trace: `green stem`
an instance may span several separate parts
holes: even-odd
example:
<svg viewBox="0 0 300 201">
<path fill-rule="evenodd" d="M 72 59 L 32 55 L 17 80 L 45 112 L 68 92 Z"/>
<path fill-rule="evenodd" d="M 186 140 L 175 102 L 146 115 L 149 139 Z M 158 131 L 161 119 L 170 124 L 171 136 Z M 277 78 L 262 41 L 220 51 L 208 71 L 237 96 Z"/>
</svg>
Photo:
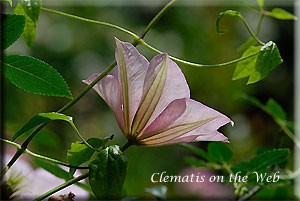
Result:
<svg viewBox="0 0 300 201">
<path fill-rule="evenodd" d="M 103 22 L 101 22 L 84 18 L 69 14 L 45 8 L 41 8 L 41 10 L 48 12 L 57 14 L 79 20 L 91 23 L 93 23 L 106 26 L 117 29 L 134 37 L 134 40 L 133 45 L 135 46 L 139 44 L 139 37 L 135 34 L 125 29 L 118 26 Z M 116 61 L 114 61 L 111 65 L 104 70 L 91 84 L 86 87 L 84 91 L 83 91 L 75 98 L 70 102 L 57 111 L 58 112 L 63 112 L 67 110 L 79 101 L 92 87 L 111 71 L 116 65 Z M 18 149 L 16 153 L 10 161 L 7 166 L 1 173 L 1 177 L 15 162 L 23 153 L 34 136 L 44 127 L 49 123 L 44 123 L 35 129 L 30 135 L 24 142 L 21 147 L 22 147 L 22 149 Z M 156 17 L 157 15 L 162 16 L 162 15 L 169 7 L 168 5 L 167 8 L 163 8 L 164 12 L 160 12 L 154 17 L 155 19 L 151 20 L 150 25 L 147 26 L 145 30 L 148 29 L 147 31 L 143 31 L 141 35 L 145 36 L 145 35 L 149 30 L 155 23 L 159 18 L 160 17 Z"/>
<path fill-rule="evenodd" d="M 261 13 L 260 16 L 258 23 L 256 32 L 256 36 L 258 37 L 261 29 L 261 25 L 264 17 L 264 13 Z"/>
<path fill-rule="evenodd" d="M 105 76 L 116 66 L 116 61 L 114 61 L 111 65 L 104 70 L 93 82 L 84 89 L 84 91 L 83 91 L 75 98 L 70 102 L 57 111 L 58 112 L 63 112 L 67 110 L 79 101 L 89 90 Z"/>
<path fill-rule="evenodd" d="M 258 107 L 271 116 L 274 120 L 284 132 L 295 144 L 300 150 L 300 142 L 298 138 L 294 135 L 294 133 L 289 130 L 284 121 L 278 118 L 274 117 L 272 113 L 270 113 L 268 109 L 266 108 L 268 107 L 262 106 L 258 106 Z"/>
<path fill-rule="evenodd" d="M 35 199 L 35 201 L 37 201 L 42 200 L 55 193 L 75 183 L 79 181 L 88 177 L 88 173 L 83 175 L 82 175 L 78 177 L 74 178 L 59 186 L 47 192 Z"/>
<path fill-rule="evenodd" d="M 123 152 L 128 149 L 132 144 L 133 146 L 133 144 L 129 139 L 126 144 L 122 147 L 121 148 L 120 150 Z"/>
<path fill-rule="evenodd" d="M 288 137 L 294 142 L 296 146 L 300 149 L 300 142 L 296 136 L 288 129 L 283 121 L 279 119 L 273 117 L 275 122 L 276 122 Z"/>
<path fill-rule="evenodd" d="M 89 147 L 91 149 L 98 152 L 102 150 L 101 149 L 99 150 L 90 145 L 81 135 L 80 133 L 74 124 L 75 123 L 71 123 L 71 125 L 76 132 L 79 137 L 83 142 L 83 143 Z"/>
<path fill-rule="evenodd" d="M 245 193 L 245 195 L 238 199 L 238 201 L 244 201 L 250 198 L 255 194 L 262 188 L 258 186 L 253 187 L 246 195 Z"/>
<path fill-rule="evenodd" d="M 245 57 L 243 57 L 229 61 L 224 63 L 216 64 L 200 64 L 187 61 L 174 57 L 169 55 L 169 59 L 170 58 L 174 61 L 183 64 L 195 67 L 221 67 L 236 63 L 244 60 L 254 56 L 258 54 L 259 53 L 254 53 L 256 54 L 252 54 Z M 146 47 L 155 52 L 159 54 L 163 53 L 159 50 L 153 47 L 148 44 L 143 40 L 140 40 L 140 44 L 145 47 Z"/>
<path fill-rule="evenodd" d="M 23 153 L 25 153 L 36 158 L 49 161 L 50 162 L 65 166 L 67 167 L 79 169 L 88 169 L 88 167 L 83 167 L 75 166 L 68 164 L 65 163 L 61 161 L 44 156 L 34 153 L 27 149 L 25 149 Z M 18 149 L 22 149 L 21 145 L 18 144 L 14 142 L 4 139 L 0 139 L 0 141 L 1 141 L 16 147 Z"/>
<path fill-rule="evenodd" d="M 83 91 L 75 98 L 73 100 L 57 111 L 58 112 L 63 112 L 67 110 L 81 99 L 90 89 L 106 75 L 111 71 L 116 64 L 115 60 L 111 65 L 104 70 L 91 84 L 86 87 L 84 91 Z M 23 154 L 27 147 L 30 142 L 37 133 L 49 123 L 50 122 L 45 122 L 47 123 L 42 124 L 33 131 L 22 144 L 21 149 L 18 149 L 16 153 L 13 157 L 9 162 L 6 167 L 6 168 L 3 169 L 1 173 L 1 177 L 6 173 L 8 169 L 12 166 L 19 157 Z"/>
<path fill-rule="evenodd" d="M 163 7 L 163 9 L 161 9 L 159 13 L 152 19 L 145 29 L 140 35 L 140 39 L 143 39 L 147 33 L 152 27 L 161 17 L 172 4 L 175 3 L 176 0 L 171 0 L 168 4 Z"/>
<path fill-rule="evenodd" d="M 79 20 L 87 22 L 112 27 L 110 28 L 115 28 L 134 37 L 134 41 L 133 43 L 135 46 L 139 44 L 157 53 L 161 54 L 163 52 L 148 44 L 142 39 L 145 35 L 159 19 L 162 15 L 175 1 L 176 0 L 172 0 L 154 17 L 141 34 L 140 38 L 134 33 L 130 31 L 120 27 L 116 25 L 113 25 L 108 23 L 84 18 L 54 10 L 43 8 L 41 9 L 44 11 L 53 13 Z M 246 57 L 239 58 L 231 61 L 219 64 L 205 65 L 207 64 L 200 64 L 187 61 L 171 56 L 169 56 L 173 61 L 181 63 L 187 65 L 195 67 L 221 67 L 236 63 L 256 55 L 257 54 L 253 54 Z M 254 34 L 242 16 L 238 16 L 241 18 L 249 32 L 255 40 L 259 43 L 264 45 Z M 65 110 L 60 110 L 62 111 L 58 111 L 58 112 L 62 112 Z M 64 106 L 67 107 L 73 106 L 71 105 L 69 106 Z M 82 97 L 78 97 L 79 99 Z"/>
<path fill-rule="evenodd" d="M 264 45 L 266 44 L 264 43 L 257 38 L 257 37 L 253 32 L 248 24 L 244 18 L 241 14 L 237 15 L 240 19 L 241 19 L 250 35 L 251 35 L 259 44 Z"/>
<path fill-rule="evenodd" d="M 97 21 L 98 20 L 93 20 L 85 18 L 70 14 L 54 10 L 42 7 L 41 6 L 41 10 L 47 12 L 56 14 L 64 16 L 78 20 L 91 23 L 97 24 L 105 26 L 116 29 L 130 35 L 135 38 L 138 38 L 138 36 L 130 31 L 126 29 L 116 25 L 105 22 Z"/>
</svg>

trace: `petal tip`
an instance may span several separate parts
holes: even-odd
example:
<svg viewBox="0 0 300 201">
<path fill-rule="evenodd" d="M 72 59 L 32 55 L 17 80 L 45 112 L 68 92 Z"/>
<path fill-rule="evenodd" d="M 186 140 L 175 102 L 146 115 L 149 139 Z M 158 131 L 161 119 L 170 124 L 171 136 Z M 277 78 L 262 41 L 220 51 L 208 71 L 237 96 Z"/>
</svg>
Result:
<svg viewBox="0 0 300 201">
<path fill-rule="evenodd" d="M 230 123 L 232 127 L 234 126 L 234 122 L 231 120 L 230 119 Z"/>
</svg>

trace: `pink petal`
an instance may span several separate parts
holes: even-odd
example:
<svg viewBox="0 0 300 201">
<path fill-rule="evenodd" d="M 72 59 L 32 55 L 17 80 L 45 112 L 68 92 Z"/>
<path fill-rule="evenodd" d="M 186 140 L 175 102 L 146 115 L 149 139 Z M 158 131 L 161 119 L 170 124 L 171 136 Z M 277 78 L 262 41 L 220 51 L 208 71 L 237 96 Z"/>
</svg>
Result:
<svg viewBox="0 0 300 201">
<path fill-rule="evenodd" d="M 165 128 L 166 128 L 172 124 L 177 119 L 183 114 L 186 109 L 186 100 L 184 99 L 177 99 L 173 101 L 166 107 L 166 108 L 143 132 L 140 136 L 143 135 L 144 137 L 151 133 L 156 132 Z"/>
<path fill-rule="evenodd" d="M 113 111 L 117 120 L 118 123 L 122 131 L 124 131 L 124 118 L 122 108 L 122 102 L 121 87 L 119 82 L 116 76 L 110 75 L 108 75 L 103 78 L 93 87 L 97 92 L 105 101 Z M 83 80 L 83 82 L 89 85 L 90 84 L 101 74 L 96 73 L 92 75 L 86 80 Z"/>
<path fill-rule="evenodd" d="M 145 127 L 151 117 L 157 106 L 158 102 L 159 102 L 163 91 L 165 87 L 166 77 L 167 79 L 168 63 L 167 56 L 166 54 L 162 54 L 161 56 L 160 54 L 159 62 L 154 65 L 156 66 L 152 67 L 151 68 L 151 63 L 148 72 L 147 70 L 146 80 L 150 78 L 153 82 L 145 82 L 144 85 L 143 96 L 133 122 L 131 131 L 133 136 L 135 136 L 141 133 L 141 132 Z"/>
<path fill-rule="evenodd" d="M 124 105 L 124 112 L 126 107 L 128 107 L 129 112 L 128 116 L 129 120 L 128 126 L 131 126 L 132 121 L 139 106 L 141 99 L 143 91 L 143 87 L 144 81 L 148 67 L 149 63 L 145 57 L 140 54 L 137 50 L 132 44 L 120 41 L 116 39 L 117 46 L 115 54 L 116 59 L 118 66 L 119 75 L 118 78 L 123 88 L 127 90 L 127 94 L 122 90 L 123 101 Z M 122 59 L 124 59 L 126 75 L 123 75 L 127 78 L 126 83 L 121 77 L 122 72 L 119 65 L 122 65 Z M 128 99 L 128 105 L 125 105 L 124 99 Z M 120 57 L 119 53 L 122 53 L 122 56 Z"/>
<path fill-rule="evenodd" d="M 157 146 L 179 142 L 186 142 L 187 140 L 196 141 L 202 140 L 205 141 L 227 141 L 227 138 L 217 131 L 218 128 L 232 121 L 229 118 L 222 114 L 198 102 L 191 99 L 186 99 L 186 109 L 184 113 L 175 121 L 167 128 L 146 135 L 140 137 L 141 145 L 148 146 Z"/>
<path fill-rule="evenodd" d="M 190 91 L 188 85 L 184 76 L 181 70 L 176 63 L 171 60 L 172 59 L 167 58 L 167 63 L 168 67 L 167 72 L 167 77 L 165 82 L 165 86 L 163 90 L 159 101 L 147 124 L 145 126 L 146 129 L 160 114 L 173 100 L 184 98 L 190 98 Z M 143 97 L 144 97 L 160 69 L 162 65 L 159 65 L 164 58 L 164 53 L 156 56 L 151 60 L 147 74 L 145 80 L 143 92 Z"/>
</svg>

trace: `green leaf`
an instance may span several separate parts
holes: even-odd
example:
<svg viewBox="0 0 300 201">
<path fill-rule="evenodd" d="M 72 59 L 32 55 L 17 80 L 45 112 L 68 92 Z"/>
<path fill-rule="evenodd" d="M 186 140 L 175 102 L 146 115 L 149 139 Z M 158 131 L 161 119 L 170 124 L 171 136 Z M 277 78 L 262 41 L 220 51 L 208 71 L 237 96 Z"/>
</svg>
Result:
<svg viewBox="0 0 300 201">
<path fill-rule="evenodd" d="M 36 28 L 38 21 L 39 14 L 41 5 L 41 1 L 39 0 L 21 0 L 15 7 L 13 11 L 13 13 L 21 15 L 24 15 L 26 20 L 24 32 L 23 31 L 22 37 L 24 41 L 28 47 L 31 47 L 35 40 L 36 32 Z"/>
<path fill-rule="evenodd" d="M 40 12 L 41 4 L 41 0 L 19 0 L 20 4 L 22 5 L 23 9 L 25 12 L 27 16 L 29 16 L 32 21 L 36 24 L 38 23 L 39 16 Z"/>
<path fill-rule="evenodd" d="M 211 160 L 215 162 L 219 162 L 221 163 L 228 162 L 232 159 L 233 155 L 233 153 L 231 149 L 223 142 L 213 142 L 208 145 L 208 153 L 210 157 Z"/>
<path fill-rule="evenodd" d="M 36 159 L 34 160 L 37 165 L 42 168 L 54 175 L 65 180 L 68 180 L 69 179 L 68 172 L 59 167 L 58 165 L 47 162 L 39 159 Z"/>
<path fill-rule="evenodd" d="M 219 15 L 216 21 L 216 27 L 217 33 L 222 34 L 226 32 L 221 30 L 220 29 L 219 24 L 221 19 L 222 19 L 224 15 L 236 16 L 240 16 L 240 12 L 232 10 L 227 10 L 227 11 L 219 13 Z"/>
<path fill-rule="evenodd" d="M 201 161 L 200 160 L 193 157 L 186 157 L 184 161 L 188 164 L 196 168 L 202 167 L 206 167 L 206 164 Z"/>
<path fill-rule="evenodd" d="M 284 20 L 297 20 L 298 18 L 296 16 L 285 10 L 280 8 L 275 8 L 270 12 L 270 16 L 271 16 L 277 19 Z"/>
<path fill-rule="evenodd" d="M 48 150 L 55 149 L 58 147 L 63 147 L 64 145 L 62 141 L 60 140 L 59 136 L 58 136 L 53 132 L 47 129 L 44 129 L 40 131 L 38 135 L 37 135 L 31 140 L 31 144 L 35 146 L 36 147 Z M 29 134 L 30 134 L 29 132 L 26 132 L 26 134 L 23 135 L 26 136 L 27 133 Z"/>
<path fill-rule="evenodd" d="M 255 71 L 251 74 L 247 84 L 251 84 L 259 81 L 263 79 L 273 70 L 280 64 L 283 62 L 276 44 L 274 42 L 270 41 L 267 43 L 260 49 L 255 66 Z"/>
<path fill-rule="evenodd" d="M 187 143 L 182 143 L 178 144 L 178 145 L 186 149 L 199 156 L 209 161 L 210 159 L 208 153 L 207 153 L 202 149 L 195 146 L 191 145 Z"/>
<path fill-rule="evenodd" d="M 235 69 L 234 74 L 232 80 L 235 80 L 247 77 L 252 75 L 251 74 L 255 71 L 255 66 L 258 56 L 258 54 L 254 56 L 239 62 L 238 63 Z M 242 57 L 246 57 L 250 55 L 253 55 L 259 52 L 260 52 L 260 50 L 261 46 L 251 46 L 243 53 Z"/>
<path fill-rule="evenodd" d="M 238 173 L 236 172 L 241 172 L 241 175 L 246 175 L 246 174 L 248 171 L 249 167 L 249 163 L 247 162 L 238 162 L 240 163 L 236 163 L 232 164 L 232 165 L 231 169 L 234 174 Z"/>
<path fill-rule="evenodd" d="M 26 56 L 12 55 L 4 57 L 4 61 L 0 61 L 5 65 L 3 65 L 4 69 L 4 75 L 15 85 L 20 88 L 24 90 L 32 93 L 53 96 L 58 96 L 63 97 L 72 98 L 72 95 L 68 88 L 67 84 L 59 73 L 52 67 L 46 63 L 32 57 Z"/>
<path fill-rule="evenodd" d="M 126 176 L 127 166 L 127 159 L 122 153 L 117 145 L 113 145 L 108 147 L 100 152 L 98 154 L 94 160 L 89 164 L 89 181 L 92 189 L 97 199 L 112 199 L 116 200 L 121 199 L 122 195 L 123 184 Z"/>
<path fill-rule="evenodd" d="M 267 168 L 273 165 L 279 164 L 283 162 L 284 161 L 288 160 L 289 155 L 290 153 L 289 149 L 272 149 L 274 150 L 264 152 L 258 155 L 252 159 L 250 161 L 249 167 L 249 171 L 259 171 Z"/>
<path fill-rule="evenodd" d="M 249 96 L 246 94 L 242 94 L 241 97 L 242 99 L 251 104 L 254 106 L 255 106 L 263 110 L 264 110 L 265 107 L 264 104 L 262 104 L 257 98 L 250 96 Z"/>
<path fill-rule="evenodd" d="M 82 142 L 76 142 L 71 144 L 71 148 L 68 150 L 67 155 L 68 160 L 70 165 L 79 166 L 84 163 L 90 160 L 95 151 Z M 96 149 L 98 149 L 102 146 L 106 146 L 105 145 L 109 139 L 112 139 L 112 137 L 108 137 L 110 138 L 102 138 L 104 139 L 96 138 L 91 138 L 86 141 L 90 144 L 90 145 Z M 75 174 L 75 169 L 71 168 L 70 169 L 69 173 L 70 175 L 68 176 L 73 176 L 74 172 Z"/>
<path fill-rule="evenodd" d="M 256 153 L 258 155 L 268 151 L 271 151 L 272 149 L 264 147 L 259 147 L 261 148 L 257 148 Z"/>
<path fill-rule="evenodd" d="M 1 49 L 5 49 L 7 48 L 15 42 L 20 37 L 24 30 L 25 22 L 25 17 L 21 15 L 1 14 L 1 19 L 3 23 L 1 33 L 5 35 L 5 37 L 1 37 L 1 41 L 2 45 L 1 44 Z"/>
<path fill-rule="evenodd" d="M 151 193 L 153 195 L 159 200 L 163 200 L 166 199 L 167 187 L 163 185 L 159 185 L 161 186 L 155 186 L 151 188 L 145 188 L 145 192 Z"/>
<path fill-rule="evenodd" d="M 284 110 L 283 109 L 274 99 L 271 98 L 267 101 L 266 106 L 266 107 L 269 112 L 273 117 L 273 118 L 277 118 L 284 121 L 287 120 L 287 116 Z"/>
<path fill-rule="evenodd" d="M 241 45 L 239 47 L 237 50 L 239 52 L 244 52 L 249 48 L 252 46 L 253 46 L 257 43 L 254 38 L 250 37 L 252 38 L 250 38 Z"/>
<path fill-rule="evenodd" d="M 73 124 L 72 119 L 72 117 L 59 113 L 52 112 L 50 113 L 41 113 L 37 115 L 32 118 L 13 136 L 12 141 L 13 141 L 19 137 L 27 131 L 43 123 L 45 123 L 52 120 L 63 120 L 68 122 L 71 124 Z"/>
<path fill-rule="evenodd" d="M 257 2 L 260 8 L 263 8 L 264 6 L 264 0 L 257 0 Z"/>
<path fill-rule="evenodd" d="M 59 178 L 66 180 L 66 181 L 70 179 L 69 176 L 68 172 L 59 167 L 58 165 L 54 164 L 38 159 L 34 159 L 34 161 L 36 164 L 37 165 L 45 170 L 50 173 L 54 175 Z M 91 189 L 85 184 L 78 182 L 74 184 L 81 188 L 89 192 L 90 194 Z"/>
</svg>

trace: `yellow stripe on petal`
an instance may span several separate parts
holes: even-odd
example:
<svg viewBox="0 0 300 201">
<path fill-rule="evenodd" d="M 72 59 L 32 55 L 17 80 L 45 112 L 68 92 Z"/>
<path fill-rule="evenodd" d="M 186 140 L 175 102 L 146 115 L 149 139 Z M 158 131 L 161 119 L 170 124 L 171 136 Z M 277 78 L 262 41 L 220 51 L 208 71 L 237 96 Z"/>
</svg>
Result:
<svg viewBox="0 0 300 201">
<path fill-rule="evenodd" d="M 161 68 L 158 73 L 144 97 L 142 101 L 134 119 L 132 127 L 132 134 L 133 136 L 137 136 L 144 128 L 154 111 L 158 103 L 164 88 L 167 76 L 167 71 L 168 67 L 167 62 L 167 55 L 166 55 Z"/>
<path fill-rule="evenodd" d="M 147 145 L 159 145 L 160 143 L 164 143 L 168 141 L 173 140 L 184 135 L 185 134 L 206 124 L 218 118 L 220 118 L 221 117 L 218 116 L 214 117 L 206 119 L 191 123 L 185 124 L 180 125 L 172 127 L 157 133 L 149 133 L 148 135 L 142 136 L 137 140 L 142 144 Z"/>
<path fill-rule="evenodd" d="M 128 89 L 128 85 L 127 74 L 126 65 L 124 57 L 123 49 L 119 41 L 117 39 L 116 41 L 117 48 L 118 54 L 118 64 L 120 69 L 121 81 L 122 91 L 123 105 L 124 123 L 125 129 L 125 133 L 123 133 L 127 136 L 131 131 L 130 131 L 131 129 L 129 115 L 130 111 L 129 110 L 129 104 Z"/>
</svg>

